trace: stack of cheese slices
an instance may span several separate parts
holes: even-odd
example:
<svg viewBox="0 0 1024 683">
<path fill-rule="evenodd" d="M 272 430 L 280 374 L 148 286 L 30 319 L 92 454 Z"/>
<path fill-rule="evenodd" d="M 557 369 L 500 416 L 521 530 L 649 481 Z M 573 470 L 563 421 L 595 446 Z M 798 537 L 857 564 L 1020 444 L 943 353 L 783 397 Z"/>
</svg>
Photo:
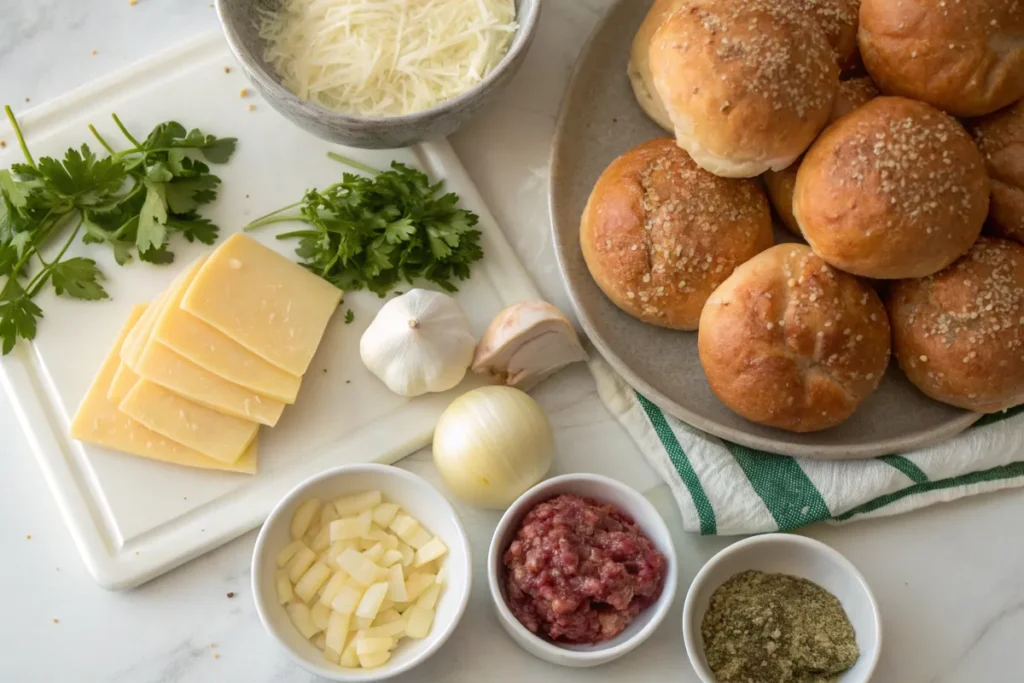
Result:
<svg viewBox="0 0 1024 683">
<path fill-rule="evenodd" d="M 275 426 L 286 405 L 294 403 L 302 380 L 343 292 L 245 235 L 234 234 L 214 252 L 195 261 L 152 304 L 135 306 L 72 421 L 70 434 L 74 438 L 143 457 L 189 466 L 253 474 L 256 470 L 257 435 L 260 425 Z"/>
</svg>

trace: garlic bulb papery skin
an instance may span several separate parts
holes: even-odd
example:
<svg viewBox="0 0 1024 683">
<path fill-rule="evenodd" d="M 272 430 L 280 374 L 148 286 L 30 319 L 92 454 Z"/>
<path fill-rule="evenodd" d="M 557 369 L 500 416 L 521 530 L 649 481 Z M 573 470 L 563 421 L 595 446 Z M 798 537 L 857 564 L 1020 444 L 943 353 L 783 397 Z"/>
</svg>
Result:
<svg viewBox="0 0 1024 683">
<path fill-rule="evenodd" d="M 389 301 L 383 306 L 360 340 L 360 353 L 363 363 L 395 393 L 409 398 L 432 392 L 443 392 L 460 384 L 472 360 L 476 343 L 468 319 L 454 299 L 442 293 L 421 289 L 414 289 Z"/>
</svg>

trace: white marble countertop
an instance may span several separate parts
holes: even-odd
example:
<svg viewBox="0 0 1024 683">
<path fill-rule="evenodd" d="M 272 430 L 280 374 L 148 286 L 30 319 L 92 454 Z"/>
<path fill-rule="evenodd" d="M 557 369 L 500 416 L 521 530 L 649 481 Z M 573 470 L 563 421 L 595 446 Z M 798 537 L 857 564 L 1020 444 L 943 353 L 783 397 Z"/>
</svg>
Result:
<svg viewBox="0 0 1024 683">
<path fill-rule="evenodd" d="M 290 662 L 261 629 L 247 585 L 255 531 L 132 592 L 108 593 L 95 585 L 80 560 L 4 395 L 0 397 L 0 600 L 6 614 L 0 621 L 0 681 L 7 683 L 55 682 L 96 683 L 298 683 L 315 679 Z M 880 600 L 884 624 L 884 652 L 875 679 L 881 683 L 1021 683 L 1019 651 L 1024 638 L 1024 549 L 1019 528 L 1024 517 L 1024 492 L 990 495 L 887 520 L 862 522 L 844 527 L 816 526 L 805 532 L 838 548 L 862 570 Z M 546 165 L 558 104 L 578 49 L 611 0 L 547 0 L 537 41 L 521 74 L 502 98 L 453 138 L 454 145 L 521 258 L 548 299 L 569 308 L 552 254 L 546 203 Z M 5 0 L 0 6 L 0 97 L 20 111 L 217 25 L 215 13 L 205 0 L 94 0 Z M 513 644 L 496 623 L 484 585 L 477 582 L 469 611 L 454 638 L 429 663 L 400 680 L 461 682 L 542 680 L 579 681 L 698 682 L 685 657 L 680 631 L 681 597 L 702 562 L 730 541 L 679 534 L 676 538 L 683 572 L 678 601 L 663 626 L 646 645 L 616 663 L 588 671 L 561 670 L 529 657 Z M 586 369 L 577 366 L 541 388 L 538 397 L 552 416 L 559 442 L 558 472 L 586 470 L 613 474 L 644 491 L 659 483 L 630 440 L 602 407 Z M 415 454 L 403 465 L 431 477 L 428 453 Z M 471 538 L 478 560 L 487 549 L 487 534 Z M 670 526 L 681 528 L 677 515 L 669 513 Z M 464 516 L 484 514 L 461 508 Z"/>
</svg>

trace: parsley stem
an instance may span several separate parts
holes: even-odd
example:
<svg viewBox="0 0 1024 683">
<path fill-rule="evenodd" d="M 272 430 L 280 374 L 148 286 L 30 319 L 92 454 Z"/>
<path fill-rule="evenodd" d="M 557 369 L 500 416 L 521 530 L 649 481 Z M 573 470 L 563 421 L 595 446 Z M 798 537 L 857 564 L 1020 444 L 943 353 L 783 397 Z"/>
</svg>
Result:
<svg viewBox="0 0 1024 683">
<path fill-rule="evenodd" d="M 109 154 L 114 155 L 117 153 L 105 140 L 99 133 L 95 127 L 91 123 L 87 126 L 94 136 L 103 147 L 107 150 Z"/>
<path fill-rule="evenodd" d="M 281 212 L 294 207 L 296 205 L 291 205 L 271 214 L 269 214 L 254 221 L 247 225 L 243 230 L 246 232 L 268 225 L 276 223 L 298 221 L 302 221 L 305 219 L 300 215 L 277 215 Z"/>
<path fill-rule="evenodd" d="M 133 144 L 136 149 L 141 148 L 141 144 L 131 135 L 116 114 L 117 113 L 112 113 L 111 115 L 115 123 L 124 136 Z"/>
<path fill-rule="evenodd" d="M 24 156 L 28 164 L 36 169 L 36 164 L 30 153 L 19 125 L 10 106 L 5 104 L 4 108 L 7 118 L 13 128 Z"/>
<path fill-rule="evenodd" d="M 44 285 L 54 267 L 59 263 L 70 246 L 74 243 L 79 232 L 84 222 L 84 217 L 80 212 L 78 222 L 72 233 L 55 258 L 34 277 L 31 280 L 25 290 L 30 298 L 35 296 Z"/>
<path fill-rule="evenodd" d="M 328 158 L 353 168 L 375 176 L 379 174 L 380 171 L 372 167 L 334 152 L 329 151 L 327 154 Z"/>
</svg>

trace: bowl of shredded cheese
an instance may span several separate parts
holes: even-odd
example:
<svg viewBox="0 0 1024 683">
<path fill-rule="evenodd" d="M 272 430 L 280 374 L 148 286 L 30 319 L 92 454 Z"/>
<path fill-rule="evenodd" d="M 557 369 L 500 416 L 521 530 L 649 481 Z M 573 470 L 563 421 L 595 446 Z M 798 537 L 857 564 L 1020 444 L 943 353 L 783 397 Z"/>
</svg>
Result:
<svg viewBox="0 0 1024 683">
<path fill-rule="evenodd" d="M 524 60 L 536 29 L 541 0 L 217 0 L 216 8 L 229 45 L 250 79 L 271 106 L 301 127 L 326 140 L 362 148 L 396 148 L 452 133 L 510 81 Z"/>
</svg>

